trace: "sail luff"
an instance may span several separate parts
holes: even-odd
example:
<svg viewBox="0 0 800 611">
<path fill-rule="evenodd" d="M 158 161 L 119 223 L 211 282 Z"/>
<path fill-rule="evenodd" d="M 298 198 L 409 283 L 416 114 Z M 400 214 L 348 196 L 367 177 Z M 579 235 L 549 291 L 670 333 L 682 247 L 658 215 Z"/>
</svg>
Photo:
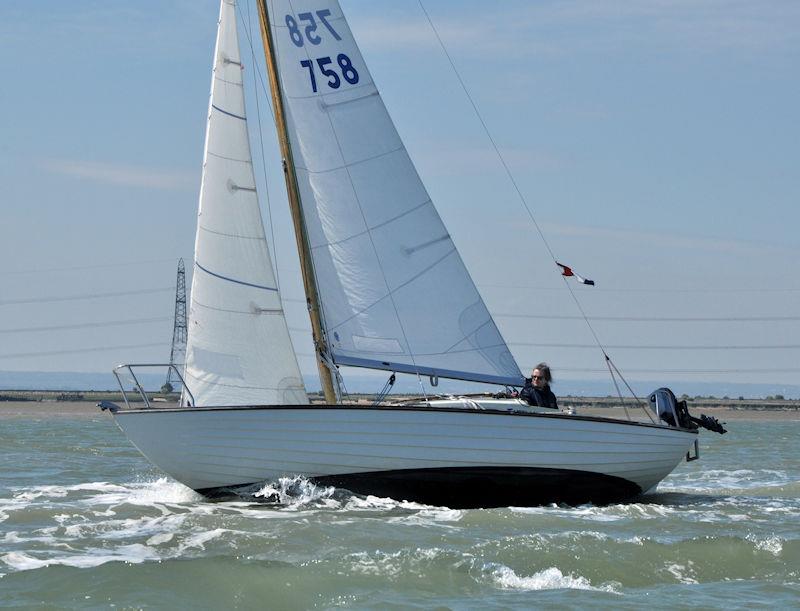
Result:
<svg viewBox="0 0 800 611">
<path fill-rule="evenodd" d="M 320 303 L 307 231 L 301 209 L 300 196 L 292 150 L 286 124 L 283 100 L 279 84 L 279 73 L 277 68 L 266 0 L 258 0 L 261 33 L 269 78 L 279 142 L 283 158 L 283 167 L 291 213 L 297 245 L 312 331 L 316 359 L 322 388 L 326 402 L 332 404 L 337 402 L 337 395 L 335 391 L 331 372 L 322 355 L 329 353 L 322 322 Z"/>
</svg>

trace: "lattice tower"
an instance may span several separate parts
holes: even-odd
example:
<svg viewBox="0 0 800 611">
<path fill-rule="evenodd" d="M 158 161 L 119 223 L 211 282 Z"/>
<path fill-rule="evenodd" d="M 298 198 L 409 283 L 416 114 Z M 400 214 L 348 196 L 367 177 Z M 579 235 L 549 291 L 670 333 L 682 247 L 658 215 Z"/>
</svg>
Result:
<svg viewBox="0 0 800 611">
<path fill-rule="evenodd" d="M 178 263 L 176 286 L 176 291 L 173 334 L 169 364 L 182 369 L 185 360 L 187 339 L 187 325 L 185 268 L 183 259 L 181 258 Z M 174 387 L 173 381 L 178 382 L 173 372 L 172 367 L 168 368 L 166 383 Z"/>
</svg>

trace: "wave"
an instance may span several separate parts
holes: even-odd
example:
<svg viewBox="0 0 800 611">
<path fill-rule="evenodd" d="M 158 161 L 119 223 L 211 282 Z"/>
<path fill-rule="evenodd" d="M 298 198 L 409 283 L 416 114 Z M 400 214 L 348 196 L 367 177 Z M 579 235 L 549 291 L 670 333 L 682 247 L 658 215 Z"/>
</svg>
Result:
<svg viewBox="0 0 800 611">
<path fill-rule="evenodd" d="M 527 590 L 555 590 L 559 589 L 586 590 L 619 594 L 620 584 L 607 584 L 600 586 L 593 586 L 589 580 L 579 575 L 563 574 L 561 570 L 556 567 L 551 567 L 537 572 L 529 576 L 520 576 L 508 566 L 490 563 L 483 567 L 483 572 L 487 574 L 492 582 L 497 586 L 504 589 Z"/>
</svg>

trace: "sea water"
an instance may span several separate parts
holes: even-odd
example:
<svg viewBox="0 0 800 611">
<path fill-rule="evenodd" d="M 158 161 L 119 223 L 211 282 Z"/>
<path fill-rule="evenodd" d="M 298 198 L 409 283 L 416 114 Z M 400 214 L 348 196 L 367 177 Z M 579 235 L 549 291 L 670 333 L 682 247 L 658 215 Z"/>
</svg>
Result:
<svg viewBox="0 0 800 611">
<path fill-rule="evenodd" d="M 628 505 L 455 510 L 375 497 L 361 497 L 297 479 L 266 483 L 228 501 L 210 502 L 156 470 L 129 444 L 107 415 L 92 417 L 0 417 L 0 603 L 3 607 L 94 608 L 210 608 L 326 609 L 337 608 L 565 608 L 800 607 L 800 422 L 729 421 L 727 436 L 702 433 L 702 460 L 682 465 L 651 495 Z"/>
</svg>

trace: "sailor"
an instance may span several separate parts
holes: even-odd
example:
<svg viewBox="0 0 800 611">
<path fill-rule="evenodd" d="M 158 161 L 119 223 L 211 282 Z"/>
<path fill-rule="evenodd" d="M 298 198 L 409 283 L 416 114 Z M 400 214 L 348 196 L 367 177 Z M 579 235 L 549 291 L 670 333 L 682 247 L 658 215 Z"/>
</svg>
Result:
<svg viewBox="0 0 800 611">
<path fill-rule="evenodd" d="M 558 408 L 556 397 L 550 388 L 552 377 L 549 366 L 545 363 L 540 363 L 533 369 L 531 378 L 526 378 L 524 386 L 519 396 L 530 405 L 556 409 Z"/>
</svg>

